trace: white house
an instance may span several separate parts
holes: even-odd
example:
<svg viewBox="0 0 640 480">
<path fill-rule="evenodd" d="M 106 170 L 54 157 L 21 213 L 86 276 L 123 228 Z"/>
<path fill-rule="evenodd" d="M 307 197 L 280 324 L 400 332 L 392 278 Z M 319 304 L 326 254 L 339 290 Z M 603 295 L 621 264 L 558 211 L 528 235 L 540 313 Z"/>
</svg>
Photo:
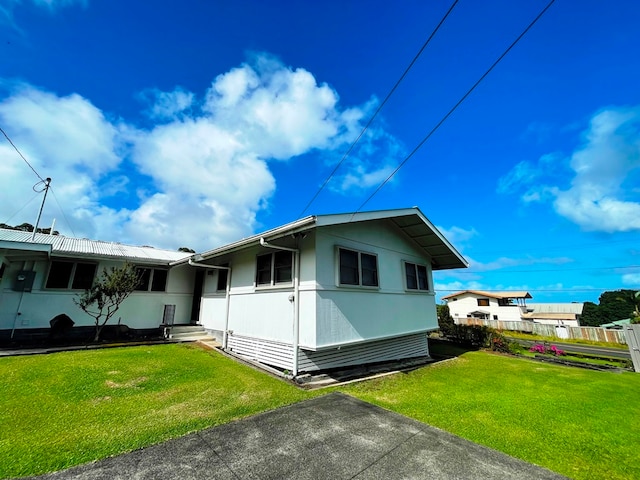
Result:
<svg viewBox="0 0 640 480">
<path fill-rule="evenodd" d="M 449 307 L 450 313 L 454 320 L 465 318 L 476 318 L 484 320 L 517 321 L 521 321 L 523 314 L 527 312 L 526 300 L 533 297 L 527 292 L 490 292 L 474 290 L 465 290 L 441 297 Z"/>
<path fill-rule="evenodd" d="M 296 374 L 300 372 L 428 355 L 427 332 L 438 328 L 432 277 L 432 270 L 468 267 L 466 261 L 417 208 L 350 214 L 311 216 L 246 239 L 172 263 L 173 267 L 184 265 L 206 272 L 199 321 L 207 329 L 221 338 L 224 348 L 237 354 Z"/>
<path fill-rule="evenodd" d="M 90 325 L 94 322 L 73 303 L 74 295 L 91 285 L 100 268 L 121 264 L 125 259 L 145 270 L 143 291 L 135 292 L 122 306 L 118 314 L 130 328 L 157 328 L 163 322 L 168 306 L 175 306 L 174 324 L 199 323 L 216 336 L 228 351 L 293 373 L 416 357 L 428 356 L 427 332 L 438 328 L 432 270 L 468 267 L 466 261 L 420 211 L 415 208 L 332 215 L 310 216 L 252 237 L 199 254 L 193 254 L 40 234 L 31 242 L 31 233 L 0 229 L 0 259 L 2 266 L 0 289 L 0 334 L 23 329 L 48 329 L 51 318 L 62 313 L 69 315 L 77 325 Z"/>
<path fill-rule="evenodd" d="M 114 243 L 72 238 L 56 235 L 36 234 L 34 238 L 30 232 L 0 229 L 0 337 L 13 339 L 16 332 L 45 330 L 50 328 L 49 320 L 60 314 L 66 314 L 79 326 L 93 326 L 94 320 L 79 309 L 73 302 L 75 295 L 91 285 L 97 275 L 105 268 L 122 265 L 125 260 L 142 269 L 142 282 L 138 290 L 125 301 L 117 314 L 127 326 L 136 329 L 159 328 L 165 314 L 165 305 L 175 305 L 174 317 L 175 323 L 190 323 L 192 317 L 197 318 L 198 312 L 194 308 L 195 272 L 188 267 L 171 268 L 169 264 L 191 254 L 148 247 L 135 247 Z"/>
<path fill-rule="evenodd" d="M 522 319 L 531 321 L 535 323 L 563 326 L 579 327 L 580 323 L 580 318 L 582 314 L 584 304 L 579 302 L 573 302 L 571 303 L 531 303 L 527 305 L 526 312 L 522 314 Z"/>
</svg>

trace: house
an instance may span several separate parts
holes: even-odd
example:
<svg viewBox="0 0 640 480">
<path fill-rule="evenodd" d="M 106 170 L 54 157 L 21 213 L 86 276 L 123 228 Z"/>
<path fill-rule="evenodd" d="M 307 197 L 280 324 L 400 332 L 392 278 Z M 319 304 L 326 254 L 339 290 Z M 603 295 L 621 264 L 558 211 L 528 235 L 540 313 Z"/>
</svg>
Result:
<svg viewBox="0 0 640 480">
<path fill-rule="evenodd" d="M 522 314 L 527 312 L 526 300 L 533 297 L 527 292 L 523 291 L 519 292 L 515 291 L 511 292 L 490 292 L 475 290 L 465 290 L 441 297 L 449 307 L 450 313 L 454 320 L 465 318 L 475 318 L 483 320 L 516 321 L 522 321 Z"/>
<path fill-rule="evenodd" d="M 166 314 L 173 314 L 175 323 L 190 323 L 192 318 L 196 321 L 198 312 L 194 308 L 195 274 L 189 267 L 171 268 L 169 263 L 188 257 L 190 253 L 162 250 L 149 247 L 135 247 L 114 243 L 72 238 L 57 235 L 37 234 L 21 231 L 0 229 L 0 337 L 13 339 L 16 334 L 28 332 L 32 335 L 49 331 L 51 319 L 60 314 L 67 314 L 77 326 L 89 326 L 94 324 L 94 319 L 80 310 L 73 302 L 76 295 L 92 285 L 95 277 L 105 268 L 122 265 L 125 260 L 137 266 L 141 271 L 142 281 L 138 289 L 123 304 L 117 314 L 122 323 L 133 329 L 158 329 Z"/>
<path fill-rule="evenodd" d="M 522 314 L 522 319 L 542 324 L 562 326 L 569 326 L 576 327 L 580 326 L 580 318 L 582 314 L 584 304 L 579 302 L 573 302 L 571 303 L 531 303 L 527 305 L 526 312 Z"/>
<path fill-rule="evenodd" d="M 291 372 L 294 376 L 302 372 L 428 355 L 427 333 L 438 328 L 432 274 L 433 270 L 468 267 L 466 261 L 422 213 L 415 208 L 344 214 L 310 216 L 252 237 L 172 263 L 173 268 L 186 265 L 205 273 L 199 322 L 220 339 L 225 349 L 243 357 Z"/>
<path fill-rule="evenodd" d="M 468 267 L 465 260 L 418 208 L 405 209 L 328 215 L 310 216 L 254 236 L 199 254 L 193 254 L 40 234 L 31 242 L 29 232 L 0 231 L 0 259 L 5 266 L 0 288 L 0 331 L 23 329 L 47 328 L 49 320 L 57 314 L 66 313 L 79 325 L 90 325 L 94 322 L 73 304 L 75 294 L 89 286 L 100 269 L 128 260 L 144 270 L 144 288 L 127 299 L 117 314 L 131 328 L 157 328 L 172 311 L 175 323 L 199 323 L 220 340 L 227 351 L 294 374 L 337 367 L 428 356 L 427 332 L 438 329 L 432 271 Z"/>
</svg>

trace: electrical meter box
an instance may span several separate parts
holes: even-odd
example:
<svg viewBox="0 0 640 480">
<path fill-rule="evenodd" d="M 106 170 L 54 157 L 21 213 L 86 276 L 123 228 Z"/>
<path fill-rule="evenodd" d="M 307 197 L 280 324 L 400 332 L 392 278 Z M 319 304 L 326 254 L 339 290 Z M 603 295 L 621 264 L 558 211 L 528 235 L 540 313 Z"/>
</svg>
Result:
<svg viewBox="0 0 640 480">
<path fill-rule="evenodd" d="M 14 291 L 31 292 L 35 277 L 36 271 L 19 271 L 16 276 L 14 282 L 13 289 Z"/>
</svg>

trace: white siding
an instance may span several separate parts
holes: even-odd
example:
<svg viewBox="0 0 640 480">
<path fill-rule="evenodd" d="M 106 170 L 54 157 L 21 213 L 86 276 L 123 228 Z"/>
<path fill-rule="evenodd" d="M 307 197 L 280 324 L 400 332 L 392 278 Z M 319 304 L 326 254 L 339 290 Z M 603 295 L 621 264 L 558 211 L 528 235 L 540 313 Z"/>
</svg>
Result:
<svg viewBox="0 0 640 480">
<path fill-rule="evenodd" d="M 489 320 L 512 321 L 521 321 L 521 310 L 518 305 L 500 306 L 496 298 L 490 298 L 478 294 L 470 293 L 466 293 L 465 296 L 459 296 L 456 301 L 452 298 L 447 301 L 451 315 L 454 319 L 459 318 L 466 318 L 474 312 L 480 311 L 489 313 Z M 478 298 L 489 299 L 489 306 L 478 306 Z"/>
<path fill-rule="evenodd" d="M 437 320 L 430 259 L 390 224 L 382 225 L 380 221 L 364 224 L 352 224 L 317 229 L 316 239 L 317 291 L 317 318 L 315 347 L 382 338 L 426 331 L 437 328 Z M 336 250 L 338 246 L 375 254 L 378 259 L 379 289 L 338 287 L 336 273 L 337 265 Z M 430 291 L 417 293 L 406 292 L 403 260 L 427 266 Z"/>
<path fill-rule="evenodd" d="M 72 301 L 81 290 L 49 290 L 44 288 L 49 262 L 39 261 L 37 262 L 15 262 L 6 270 L 0 288 L 0 330 L 13 329 L 15 320 L 15 329 L 40 328 L 50 328 L 49 321 L 58 314 L 66 314 L 74 321 L 76 326 L 90 326 L 94 324 L 94 319 L 83 312 Z M 193 291 L 193 272 L 187 267 L 178 267 L 170 270 L 167 283 L 166 292 L 134 292 L 123 304 L 109 324 L 116 324 L 121 317 L 121 323 L 133 328 L 140 329 L 158 327 L 162 321 L 164 304 L 176 304 L 175 323 L 189 323 Z M 32 292 L 17 292 L 12 290 L 13 281 L 19 271 L 24 269 L 37 271 Z M 121 262 L 103 261 L 98 264 L 97 275 L 105 268 L 122 264 Z"/>
</svg>

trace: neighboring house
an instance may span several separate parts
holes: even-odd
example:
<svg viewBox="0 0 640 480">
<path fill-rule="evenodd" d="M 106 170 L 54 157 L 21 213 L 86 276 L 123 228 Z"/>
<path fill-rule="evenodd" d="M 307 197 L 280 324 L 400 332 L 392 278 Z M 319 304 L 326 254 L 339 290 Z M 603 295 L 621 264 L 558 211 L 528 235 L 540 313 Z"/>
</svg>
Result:
<svg viewBox="0 0 640 480">
<path fill-rule="evenodd" d="M 417 208 L 347 214 L 311 216 L 249 238 L 175 262 L 172 267 L 188 265 L 205 273 L 199 323 L 221 339 L 224 348 L 241 356 L 297 374 L 302 372 L 428 355 L 427 333 L 438 328 L 432 270 L 468 267 L 466 261 Z"/>
<path fill-rule="evenodd" d="M 488 292 L 476 290 L 466 290 L 442 297 L 449 307 L 450 313 L 454 320 L 465 318 L 475 318 L 485 320 L 514 321 L 522 321 L 521 315 L 527 311 L 526 300 L 533 297 L 527 292 Z"/>
<path fill-rule="evenodd" d="M 174 323 L 190 323 L 192 318 L 197 319 L 198 312 L 194 310 L 195 272 L 188 267 L 172 268 L 169 264 L 192 254 L 145 247 L 135 247 L 114 243 L 72 238 L 56 235 L 36 234 L 33 240 L 30 232 L 0 229 L 0 335 L 4 338 L 13 338 L 16 331 L 50 328 L 49 320 L 60 314 L 66 314 L 74 321 L 76 326 L 89 326 L 94 324 L 94 319 L 83 312 L 72 302 L 77 294 L 90 287 L 103 268 L 122 265 L 125 260 L 141 268 L 142 281 L 140 288 L 125 301 L 111 323 L 117 323 L 119 317 L 122 323 L 131 328 L 140 329 L 158 328 L 163 321 L 166 305 L 175 305 Z"/>
<path fill-rule="evenodd" d="M 583 303 L 574 302 L 572 303 L 531 303 L 527 305 L 527 312 L 522 315 L 522 319 L 542 324 L 579 327 L 580 323 L 580 319 L 583 309 Z"/>
</svg>

